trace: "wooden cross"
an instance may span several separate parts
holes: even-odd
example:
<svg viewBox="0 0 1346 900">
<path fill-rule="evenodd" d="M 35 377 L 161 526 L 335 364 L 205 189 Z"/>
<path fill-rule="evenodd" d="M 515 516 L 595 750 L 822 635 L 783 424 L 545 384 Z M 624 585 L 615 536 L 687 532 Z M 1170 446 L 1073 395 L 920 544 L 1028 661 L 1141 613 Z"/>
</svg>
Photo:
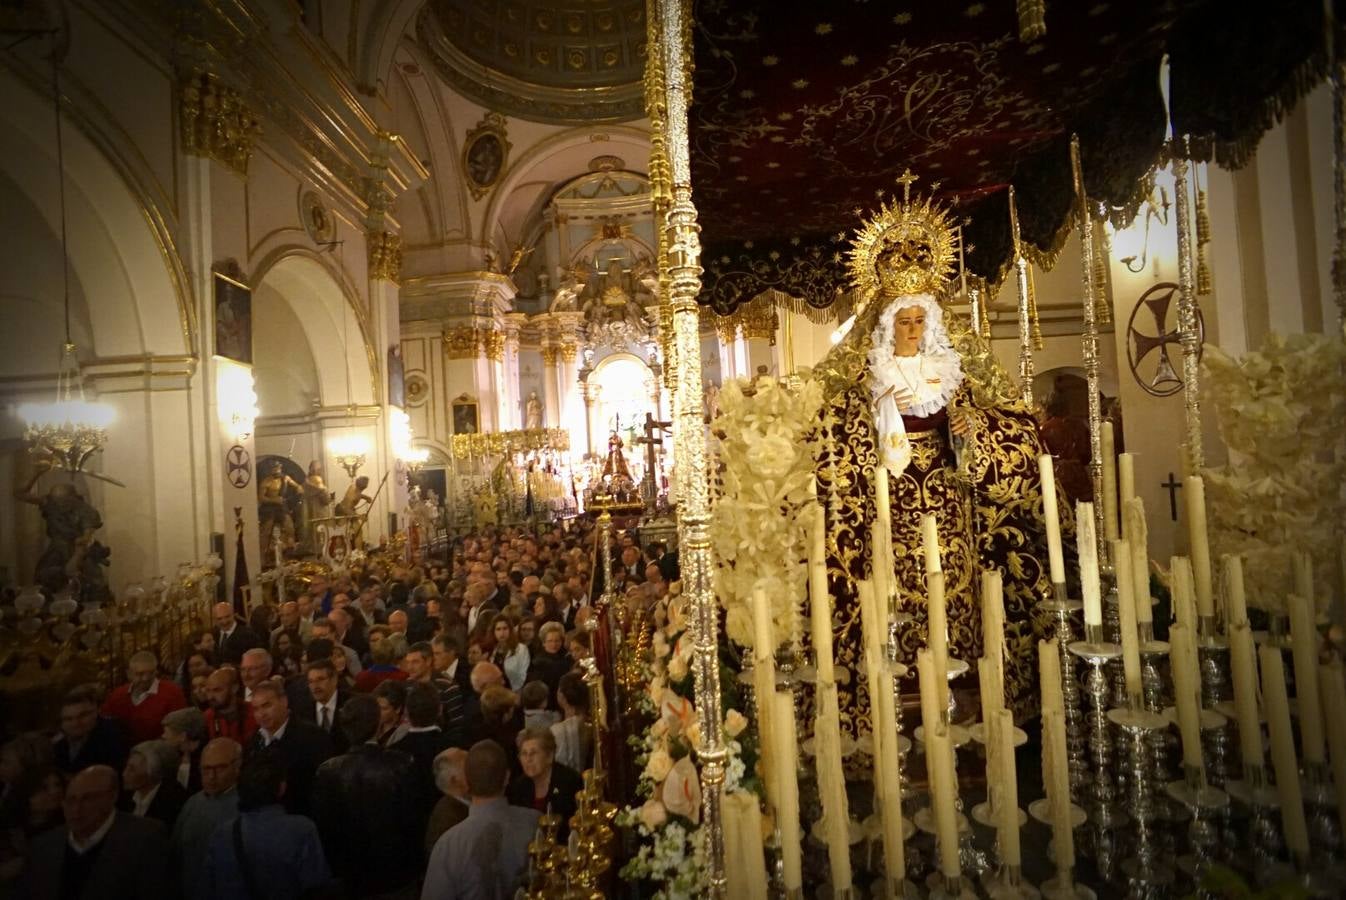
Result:
<svg viewBox="0 0 1346 900">
<path fill-rule="evenodd" d="M 1178 521 L 1178 513 L 1176 497 L 1176 491 L 1182 489 L 1183 485 L 1175 479 L 1174 473 L 1170 472 L 1168 475 L 1168 482 L 1161 483 L 1161 487 L 1167 489 L 1169 493 L 1171 518 L 1174 522 Z"/>
<path fill-rule="evenodd" d="M 918 180 L 918 176 L 914 175 L 908 167 L 902 175 L 895 180 L 904 186 L 904 203 L 910 203 L 910 192 L 912 183 Z"/>
<path fill-rule="evenodd" d="M 645 436 L 635 440 L 635 444 L 644 444 L 646 448 L 646 466 L 643 481 L 646 485 L 651 499 L 657 496 L 657 486 L 654 475 L 656 464 L 656 457 L 655 450 L 656 446 L 662 447 L 663 441 L 661 437 L 655 437 L 656 432 L 662 432 L 671 427 L 671 422 L 663 422 L 655 420 L 652 414 L 647 412 L 644 425 Z"/>
</svg>

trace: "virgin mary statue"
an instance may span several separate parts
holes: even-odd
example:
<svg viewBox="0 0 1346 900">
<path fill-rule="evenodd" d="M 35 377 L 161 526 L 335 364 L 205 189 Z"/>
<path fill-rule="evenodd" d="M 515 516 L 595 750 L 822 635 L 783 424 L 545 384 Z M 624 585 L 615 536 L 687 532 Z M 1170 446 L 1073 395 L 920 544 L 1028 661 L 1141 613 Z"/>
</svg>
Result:
<svg viewBox="0 0 1346 900">
<path fill-rule="evenodd" d="M 856 737 L 869 730 L 869 705 L 861 669 L 862 644 L 857 582 L 872 577 L 876 466 L 889 471 L 895 595 L 888 603 L 913 618 L 897 628 L 898 656 L 914 672 L 914 653 L 928 641 L 921 521 L 927 513 L 936 516 L 946 587 L 950 654 L 974 666 L 982 653 L 980 570 L 995 569 L 1003 576 L 1006 627 L 1006 703 L 1021 716 L 1036 706 L 1034 605 L 1050 591 L 1038 458 L 1042 450 L 1036 422 L 1013 381 L 996 362 L 988 345 L 943 303 L 957 241 L 945 212 L 928 201 L 884 205 L 855 238 L 849 257 L 850 273 L 861 304 L 846 334 L 814 373 L 823 379 L 825 397 L 817 472 L 820 498 L 826 511 L 828 564 L 837 665 L 850 669 L 850 682 L 839 686 L 843 725 Z"/>
</svg>

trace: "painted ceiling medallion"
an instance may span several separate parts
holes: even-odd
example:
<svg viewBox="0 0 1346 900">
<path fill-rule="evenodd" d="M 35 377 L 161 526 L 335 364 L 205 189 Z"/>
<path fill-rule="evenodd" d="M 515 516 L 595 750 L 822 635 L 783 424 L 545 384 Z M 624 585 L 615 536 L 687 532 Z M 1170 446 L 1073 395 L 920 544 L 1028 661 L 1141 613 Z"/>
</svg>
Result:
<svg viewBox="0 0 1346 900">
<path fill-rule="evenodd" d="M 629 121 L 643 116 L 642 84 L 646 31 L 644 0 L 570 0 L 560 3 L 543 3 L 536 0 L 430 0 L 417 22 L 417 35 L 441 77 L 455 89 L 491 109 L 524 119 L 559 124 Z"/>
</svg>

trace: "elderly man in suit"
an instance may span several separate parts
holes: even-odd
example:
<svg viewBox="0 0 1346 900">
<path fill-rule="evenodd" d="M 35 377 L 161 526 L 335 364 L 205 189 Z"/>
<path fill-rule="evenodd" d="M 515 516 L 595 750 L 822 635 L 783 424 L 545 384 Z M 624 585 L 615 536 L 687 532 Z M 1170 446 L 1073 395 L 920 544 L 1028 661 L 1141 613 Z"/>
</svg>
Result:
<svg viewBox="0 0 1346 900">
<path fill-rule="evenodd" d="M 214 638 L 217 658 L 222 663 L 238 666 L 245 652 L 254 648 L 263 648 L 267 645 L 264 640 L 236 617 L 232 605 L 226 602 L 219 602 L 213 608 L 212 617 L 215 625 Z"/>
<path fill-rule="evenodd" d="M 284 688 L 273 680 L 258 684 L 253 693 L 252 710 L 259 729 L 246 746 L 248 758 L 260 755 L 265 751 L 278 759 L 285 770 L 285 806 L 288 812 L 307 815 L 310 808 L 312 781 L 318 766 L 334 754 L 333 739 L 318 726 L 301 720 L 292 715 Z"/>
<path fill-rule="evenodd" d="M 70 782 L 63 803 L 65 825 L 46 832 L 33 841 L 27 870 L 17 895 L 35 900 L 162 900 L 173 895 L 168 874 L 168 834 L 160 822 L 117 812 L 118 782 L 116 770 L 99 764 L 79 772 Z"/>
<path fill-rule="evenodd" d="M 119 808 L 134 815 L 160 821 L 167 829 L 171 830 L 181 809 L 188 797 L 187 790 L 175 779 L 179 755 L 171 743 L 163 740 L 141 742 L 132 748 L 123 772 L 123 792 Z"/>
</svg>

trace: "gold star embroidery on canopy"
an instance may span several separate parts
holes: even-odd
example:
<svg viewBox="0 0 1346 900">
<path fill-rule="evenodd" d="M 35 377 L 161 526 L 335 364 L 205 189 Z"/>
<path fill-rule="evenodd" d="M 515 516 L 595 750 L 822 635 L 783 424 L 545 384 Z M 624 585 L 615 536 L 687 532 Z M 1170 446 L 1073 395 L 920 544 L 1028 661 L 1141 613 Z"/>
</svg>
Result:
<svg viewBox="0 0 1346 900">
<path fill-rule="evenodd" d="M 970 18 L 976 17 L 982 14 L 985 10 L 985 4 L 981 3 L 973 3 L 966 8 L 964 15 Z"/>
<path fill-rule="evenodd" d="M 767 163 L 766 166 L 767 168 L 771 169 L 780 168 L 780 163 L 773 161 Z"/>
<path fill-rule="evenodd" d="M 807 88 L 810 83 L 808 79 L 802 78 L 798 78 L 791 82 L 793 88 L 800 90 Z"/>
<path fill-rule="evenodd" d="M 779 58 L 774 55 L 768 55 L 763 57 L 761 61 L 763 66 L 770 67 L 777 65 L 779 62 Z"/>
<path fill-rule="evenodd" d="M 755 91 L 748 89 L 744 89 L 739 92 L 740 99 L 753 99 L 755 96 Z"/>
<path fill-rule="evenodd" d="M 853 54 L 847 54 L 840 59 L 840 64 L 847 67 L 856 65 L 858 61 L 858 57 Z"/>
<path fill-rule="evenodd" d="M 787 122 L 793 120 L 794 116 L 793 113 L 786 111 L 788 112 L 782 112 L 777 115 L 778 121 Z"/>
<path fill-rule="evenodd" d="M 1060 69 L 1061 65 L 1058 63 L 1052 63 L 1043 67 L 1042 72 L 1046 75 L 1052 74 Z"/>
<path fill-rule="evenodd" d="M 912 14 L 909 12 L 905 12 L 894 15 L 892 20 L 895 25 L 904 25 L 909 24 L 912 20 Z"/>
<path fill-rule="evenodd" d="M 816 25 L 814 29 L 815 33 L 820 36 L 824 36 L 829 34 L 832 32 L 833 28 L 832 24 L 824 22 Z"/>
</svg>

